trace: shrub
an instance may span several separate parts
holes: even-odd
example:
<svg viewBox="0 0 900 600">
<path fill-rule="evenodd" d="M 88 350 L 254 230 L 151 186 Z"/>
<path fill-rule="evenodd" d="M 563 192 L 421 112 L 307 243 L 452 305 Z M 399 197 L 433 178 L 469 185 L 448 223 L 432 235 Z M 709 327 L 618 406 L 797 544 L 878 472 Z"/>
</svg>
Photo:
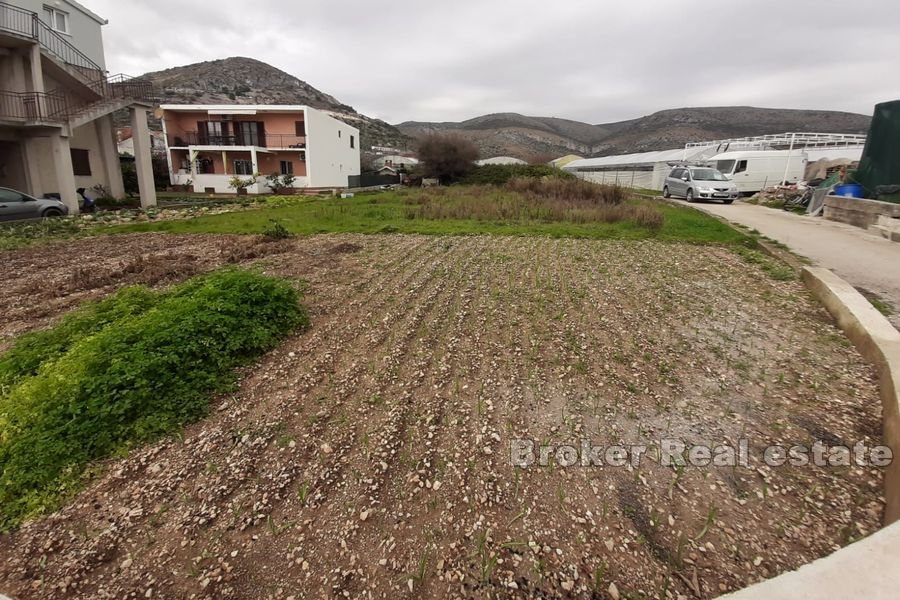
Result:
<svg viewBox="0 0 900 600">
<path fill-rule="evenodd" d="M 291 232 L 279 222 L 273 219 L 270 219 L 270 223 L 263 231 L 263 236 L 273 240 L 278 240 L 287 239 L 294 236 Z"/>
<path fill-rule="evenodd" d="M 224 389 L 233 381 L 235 368 L 271 348 L 291 331 L 309 322 L 295 291 L 287 282 L 240 270 L 225 270 L 192 279 L 164 293 L 138 288 L 123 290 L 106 302 L 84 308 L 51 331 L 22 337 L 5 358 L 5 378 L 14 384 L 0 398 L 0 529 L 11 529 L 24 518 L 51 509 L 78 486 L 87 463 L 172 431 L 206 413 L 211 393 Z"/>
<path fill-rule="evenodd" d="M 406 195 L 407 219 L 451 219 L 519 223 L 536 222 L 549 223 L 553 222 L 578 224 L 630 222 L 655 232 L 660 230 L 665 220 L 658 207 L 646 202 L 635 201 L 627 202 L 627 194 L 624 189 L 587 183 L 577 180 L 516 179 L 503 188 L 492 186 L 474 186 L 425 189 Z"/>
<path fill-rule="evenodd" d="M 560 169 L 546 165 L 486 165 L 477 167 L 459 183 L 470 185 L 504 185 L 512 179 L 517 178 L 536 178 L 575 179 L 574 175 Z"/>
<path fill-rule="evenodd" d="M 574 178 L 568 179 L 550 179 L 516 178 L 511 180 L 505 185 L 509 190 L 545 199 L 583 203 L 616 205 L 624 203 L 628 199 L 628 194 L 623 187 L 595 184 Z"/>
<path fill-rule="evenodd" d="M 425 176 L 438 179 L 443 185 L 455 182 L 469 174 L 475 167 L 474 163 L 478 156 L 478 150 L 472 142 L 456 135 L 440 134 L 429 134 L 419 142 L 418 154 Z"/>
</svg>

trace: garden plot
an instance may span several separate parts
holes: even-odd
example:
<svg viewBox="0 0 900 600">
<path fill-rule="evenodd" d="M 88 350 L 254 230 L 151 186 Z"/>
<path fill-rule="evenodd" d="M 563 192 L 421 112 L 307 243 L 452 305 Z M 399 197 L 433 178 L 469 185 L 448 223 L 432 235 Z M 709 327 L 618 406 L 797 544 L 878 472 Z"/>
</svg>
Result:
<svg viewBox="0 0 900 600">
<path fill-rule="evenodd" d="M 16 597 L 363 597 L 611 596 L 665 598 L 715 596 L 805 564 L 879 528 L 882 474 L 876 467 L 767 467 L 761 451 L 768 445 L 880 443 L 880 405 L 873 373 L 795 281 L 779 281 L 726 248 L 670 243 L 517 238 L 330 235 L 279 242 L 278 250 L 231 257 L 230 245 L 251 243 L 238 237 L 133 235 L 84 240 L 49 250 L 58 254 L 45 279 L 78 287 L 67 274 L 83 263 L 106 265 L 115 256 L 173 252 L 196 257 L 196 272 L 229 262 L 256 264 L 267 273 L 304 280 L 312 324 L 247 371 L 239 389 L 215 401 L 212 415 L 175 436 L 98 467 L 98 475 L 59 512 L 0 537 L 0 590 Z M 637 467 L 511 465 L 510 443 L 522 438 L 544 444 L 657 444 L 666 437 L 711 446 L 749 440 L 750 467 L 665 467 L 648 458 Z M 15 332 L 45 324 L 71 303 L 64 296 L 49 298 L 45 314 L 18 317 Z M 23 308 L 39 286 L 4 284 L 4 305 Z M 102 294 L 128 281 L 114 280 L 70 295 Z M 0 274 L 5 282 L 18 282 L 19 266 L 6 260 Z M 151 278 L 160 285 L 181 276 Z"/>
</svg>

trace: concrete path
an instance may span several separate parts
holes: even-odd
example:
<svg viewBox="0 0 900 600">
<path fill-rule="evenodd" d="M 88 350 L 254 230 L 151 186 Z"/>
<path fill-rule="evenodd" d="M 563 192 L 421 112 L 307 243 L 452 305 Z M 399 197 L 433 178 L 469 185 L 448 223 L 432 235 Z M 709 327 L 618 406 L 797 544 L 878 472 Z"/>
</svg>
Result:
<svg viewBox="0 0 900 600">
<path fill-rule="evenodd" d="M 893 307 L 895 311 L 889 318 L 895 327 L 900 328 L 900 243 L 890 241 L 853 226 L 826 220 L 822 217 L 811 217 L 740 202 L 730 205 L 700 202 L 690 204 L 678 201 L 683 204 L 705 211 L 758 231 L 763 235 L 787 245 L 794 253 L 807 258 L 815 264 L 832 270 L 854 286 L 874 293 Z"/>
</svg>

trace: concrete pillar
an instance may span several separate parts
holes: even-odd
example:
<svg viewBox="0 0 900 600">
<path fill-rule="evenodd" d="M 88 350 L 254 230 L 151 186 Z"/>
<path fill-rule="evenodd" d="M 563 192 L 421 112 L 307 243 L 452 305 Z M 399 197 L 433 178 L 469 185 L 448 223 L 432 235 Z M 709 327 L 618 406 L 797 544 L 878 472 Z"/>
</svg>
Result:
<svg viewBox="0 0 900 600">
<path fill-rule="evenodd" d="M 257 193 L 258 191 L 256 184 L 256 176 L 259 172 L 258 154 L 255 147 L 251 147 L 252 178 L 254 179 L 254 188 L 253 193 Z"/>
<path fill-rule="evenodd" d="M 40 174 L 40 159 L 39 148 L 37 147 L 38 141 L 34 138 L 24 138 L 21 142 L 24 168 L 27 185 L 28 188 L 27 193 L 37 198 L 41 198 L 45 192 Z"/>
<path fill-rule="evenodd" d="M 31 86 L 31 91 L 41 93 L 45 92 L 42 67 L 42 63 L 40 45 L 34 43 L 31 47 L 30 58 Z"/>
<path fill-rule="evenodd" d="M 147 120 L 147 108 L 135 106 L 130 108 L 135 161 L 142 209 L 157 206 L 156 190 L 153 176 L 151 146 L 150 135 Z"/>
<path fill-rule="evenodd" d="M 29 91 L 26 81 L 25 70 L 25 61 L 29 59 L 30 53 L 28 56 L 24 55 L 19 51 L 11 54 L 9 58 L 11 67 L 12 81 L 12 91 L 19 92 L 24 92 Z"/>
<path fill-rule="evenodd" d="M 97 130 L 100 142 L 100 151 L 109 184 L 109 191 L 111 196 L 118 199 L 125 197 L 125 192 L 116 136 L 111 114 L 100 118 L 96 122 Z"/>
<path fill-rule="evenodd" d="M 77 189 L 71 155 L 69 138 L 64 136 L 59 132 L 54 132 L 51 136 L 51 144 L 58 191 L 62 200 L 68 208 L 71 216 L 79 213 Z"/>
</svg>

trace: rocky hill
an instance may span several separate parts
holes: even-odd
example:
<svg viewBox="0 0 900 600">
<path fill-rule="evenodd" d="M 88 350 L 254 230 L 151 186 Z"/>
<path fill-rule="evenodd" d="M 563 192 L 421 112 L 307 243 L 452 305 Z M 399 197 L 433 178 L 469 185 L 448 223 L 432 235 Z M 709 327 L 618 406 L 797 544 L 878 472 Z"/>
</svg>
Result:
<svg viewBox="0 0 900 600">
<path fill-rule="evenodd" d="M 198 63 L 146 74 L 142 76 L 151 80 L 161 103 L 178 104 L 302 104 L 332 112 L 335 117 L 361 130 L 361 147 L 366 148 L 372 145 L 405 147 L 410 140 L 395 128 L 385 122 L 362 115 L 353 108 L 322 92 L 305 82 L 264 62 L 244 57 L 233 57 L 220 60 Z"/>
<path fill-rule="evenodd" d="M 528 160 L 536 156 L 560 156 L 571 153 L 596 156 L 678 148 L 688 142 L 798 131 L 838 133 L 867 133 L 871 117 L 847 112 L 757 108 L 751 107 L 709 107 L 666 110 L 633 120 L 596 125 L 557 118 L 529 117 L 514 113 L 502 113 L 487 115 L 461 122 L 407 122 L 396 125 L 400 131 L 412 137 L 418 137 L 433 131 L 452 131 L 475 142 L 483 156 L 509 155 Z"/>
</svg>

